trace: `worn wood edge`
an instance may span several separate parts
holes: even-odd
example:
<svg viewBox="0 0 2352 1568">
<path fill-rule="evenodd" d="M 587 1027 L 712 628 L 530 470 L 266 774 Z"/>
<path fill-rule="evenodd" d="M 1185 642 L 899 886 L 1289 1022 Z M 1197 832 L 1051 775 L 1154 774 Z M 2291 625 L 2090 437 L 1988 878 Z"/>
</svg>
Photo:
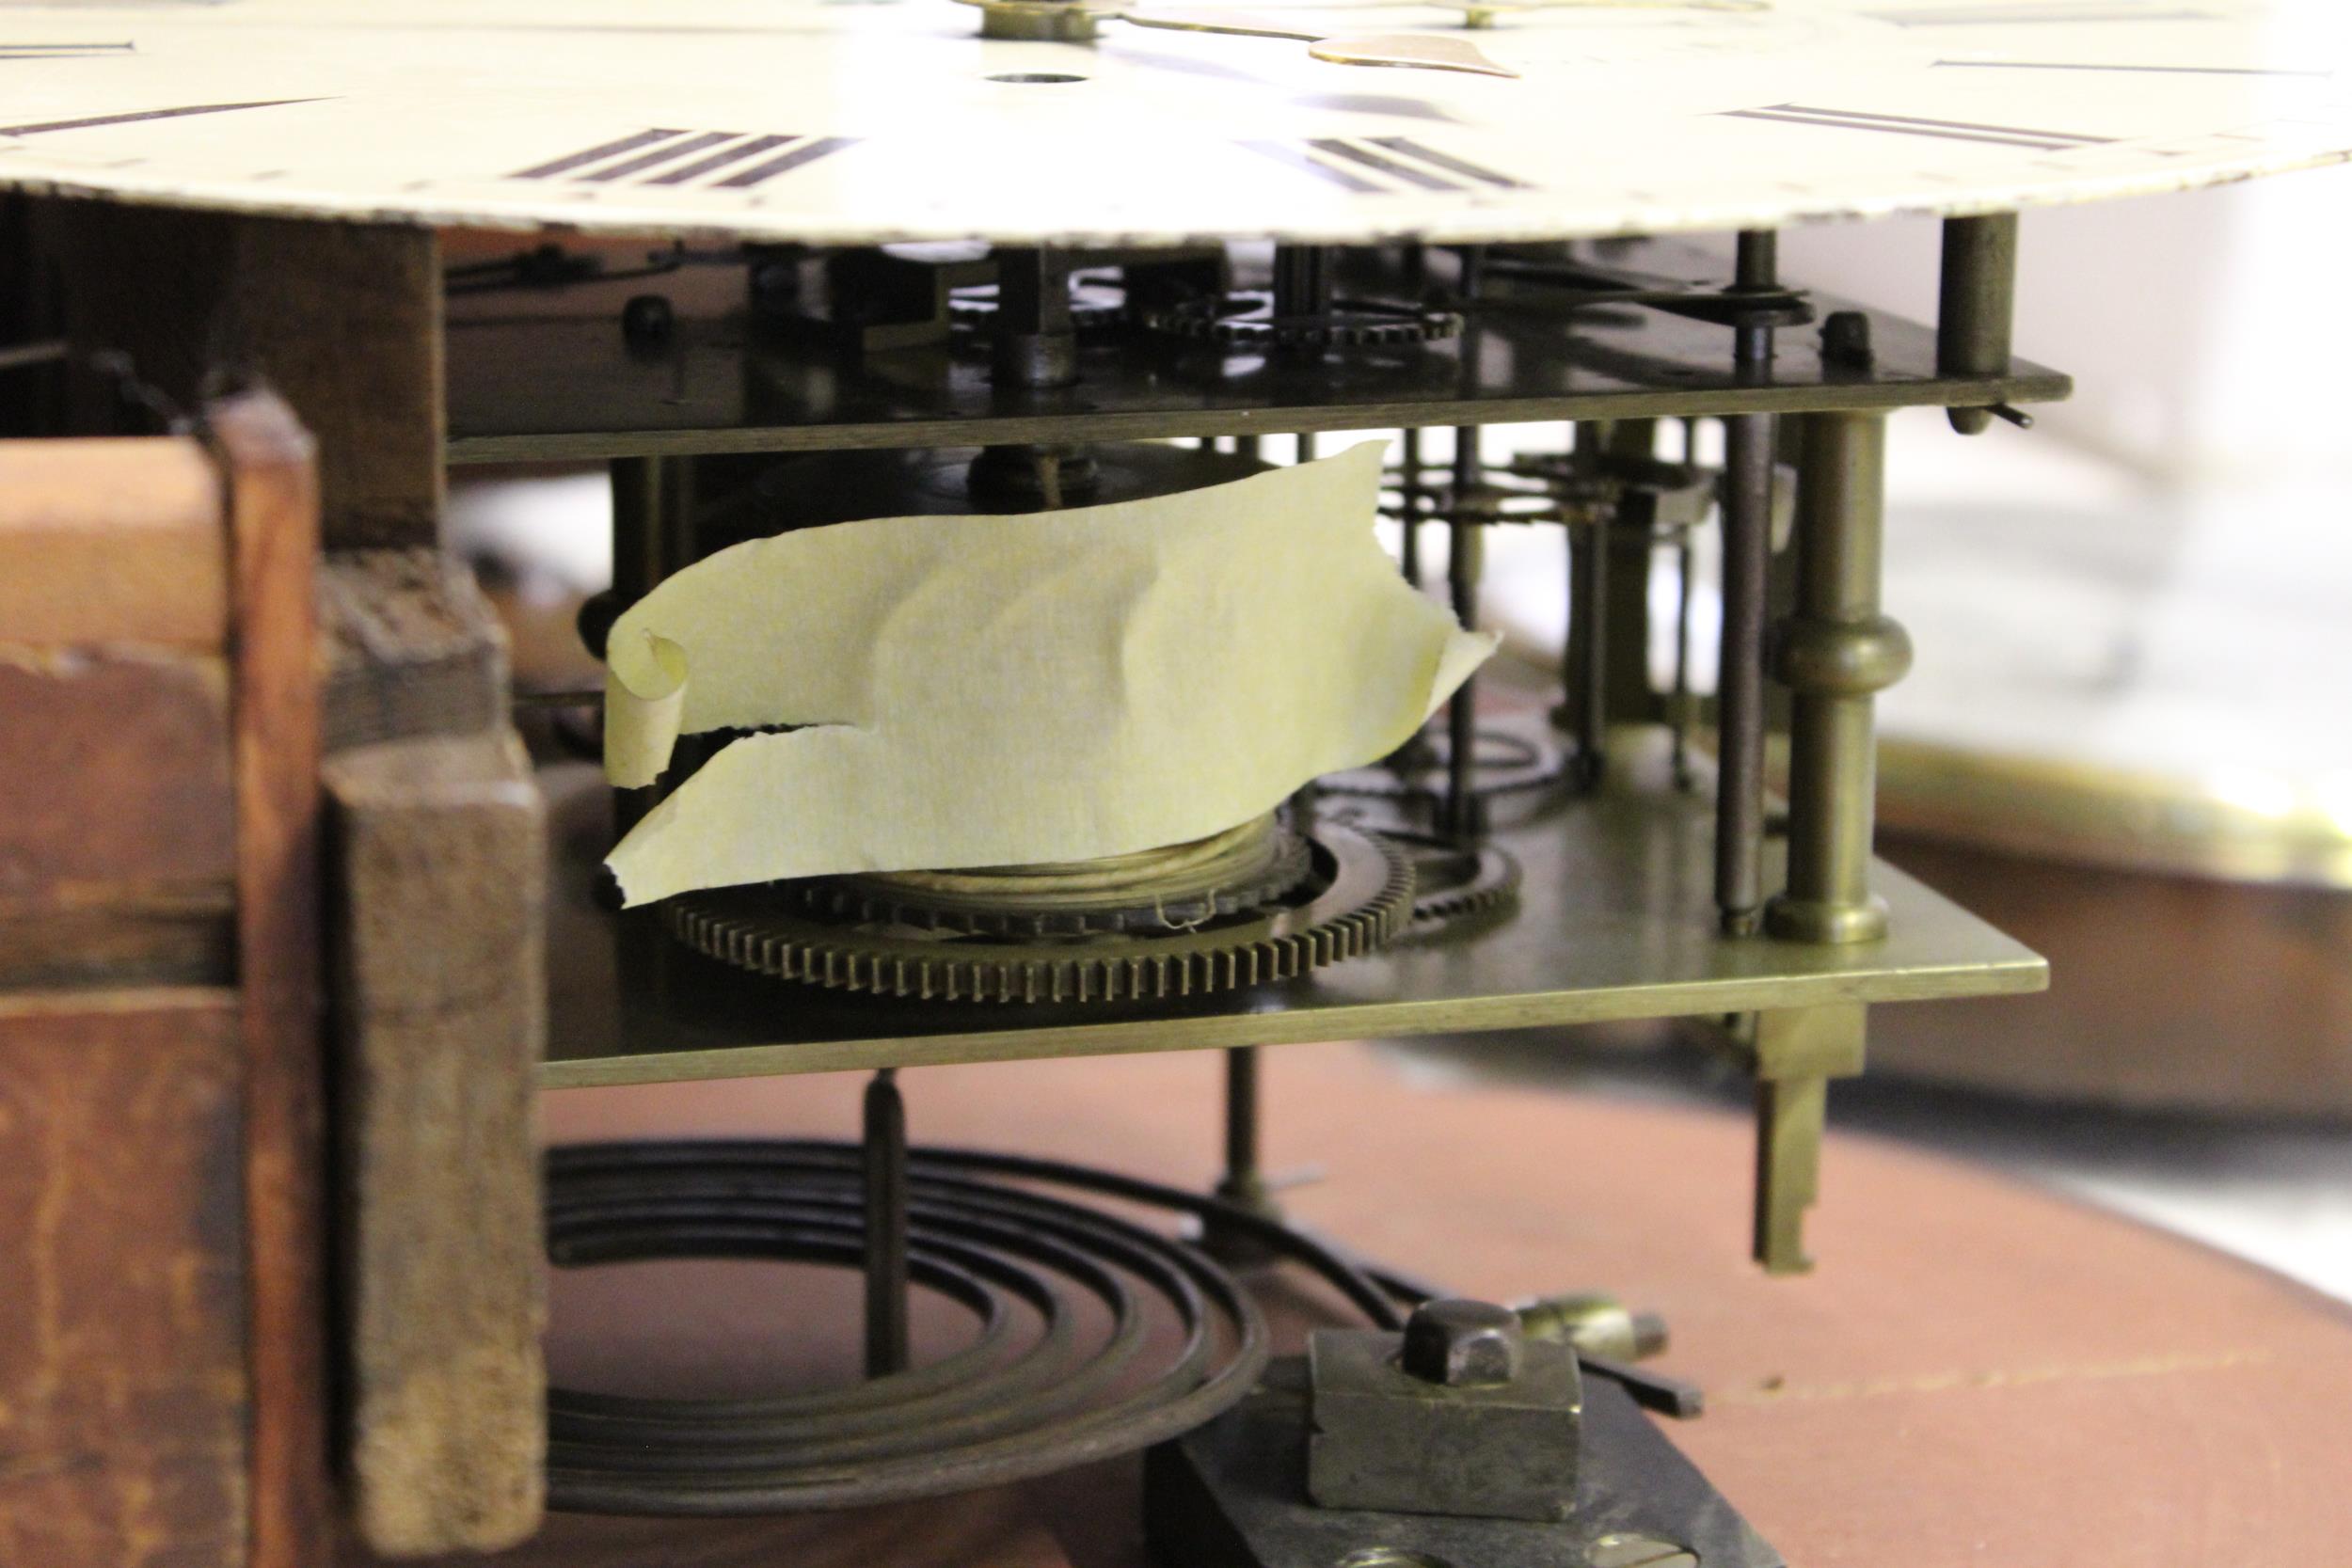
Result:
<svg viewBox="0 0 2352 1568">
<path fill-rule="evenodd" d="M 251 1426 L 248 1568 L 311 1568 L 330 1550 L 332 1521 L 327 1430 L 324 1089 L 321 1031 L 318 866 L 320 734 L 313 575 L 319 546 L 319 494 L 314 445 L 281 400 L 262 390 L 228 398 L 209 410 L 208 431 L 222 464 L 234 582 L 234 768 L 237 791 L 238 977 L 246 1053 L 245 1185 Z"/>
<path fill-rule="evenodd" d="M 534 1070 L 544 1046 L 545 805 L 517 736 L 505 726 L 477 734 L 407 740 L 341 752 L 326 767 L 341 907 L 335 919 L 342 1326 L 339 1335 L 351 1515 L 366 1546 L 388 1557 L 500 1549 L 529 1538 L 544 1509 L 546 1289 Z"/>
<path fill-rule="evenodd" d="M 14 642 L 56 646 L 123 642 L 215 652 L 227 645 L 229 562 L 220 523 L 218 473 L 199 442 L 177 436 L 0 442 L 0 635 Z"/>
<path fill-rule="evenodd" d="M 324 747 L 327 752 L 430 735 L 473 733 L 506 724 L 509 685 L 508 645 L 502 626 L 469 571 L 436 547 L 334 551 L 324 562 L 319 584 L 325 681 Z"/>
</svg>

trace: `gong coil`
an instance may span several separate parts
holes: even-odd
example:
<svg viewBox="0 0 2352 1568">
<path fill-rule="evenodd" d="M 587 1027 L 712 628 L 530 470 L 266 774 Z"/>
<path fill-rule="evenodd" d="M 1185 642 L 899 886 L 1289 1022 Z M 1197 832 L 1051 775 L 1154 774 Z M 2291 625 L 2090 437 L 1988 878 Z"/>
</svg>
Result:
<svg viewBox="0 0 2352 1568">
<path fill-rule="evenodd" d="M 942 1359 L 843 1387 L 771 1398 L 649 1398 L 550 1389 L 548 1500 L 557 1510 L 639 1514 L 747 1514 L 867 1506 L 1002 1484 L 1147 1447 L 1195 1428 L 1237 1402 L 1255 1383 L 1270 1354 L 1267 1328 L 1246 1291 L 1201 1249 L 1037 1186 L 1043 1183 L 1194 1214 L 1255 1239 L 1329 1279 L 1378 1325 L 1395 1324 L 1394 1294 L 1342 1256 L 1288 1227 L 1212 1198 L 1088 1167 L 1000 1154 L 923 1149 L 909 1156 L 909 1279 L 968 1312 L 977 1329 L 969 1344 Z M 549 1151 L 547 1182 L 549 1258 L 560 1267 L 717 1257 L 858 1268 L 865 1242 L 861 1150 L 854 1145 L 814 1142 L 686 1142 L 573 1146 Z"/>
<path fill-rule="evenodd" d="M 1440 800 L 1448 793 L 1452 745 L 1443 730 L 1432 729 L 1418 735 L 1389 759 L 1326 776 L 1316 782 L 1318 790 L 1335 796 L 1426 802 Z M 1472 768 L 1472 794 L 1484 799 L 1536 792 L 1562 783 L 1568 768 L 1564 749 L 1548 735 L 1521 725 L 1509 727 L 1483 726 L 1476 732 Z"/>
</svg>

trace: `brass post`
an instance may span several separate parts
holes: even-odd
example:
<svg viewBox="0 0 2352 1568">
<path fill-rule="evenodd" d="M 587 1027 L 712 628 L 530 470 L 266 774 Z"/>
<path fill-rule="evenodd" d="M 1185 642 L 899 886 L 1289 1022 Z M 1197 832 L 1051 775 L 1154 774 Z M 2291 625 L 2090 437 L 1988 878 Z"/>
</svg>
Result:
<svg viewBox="0 0 2352 1568">
<path fill-rule="evenodd" d="M 1779 627 L 1774 672 L 1792 690 L 1788 889 L 1768 907 L 1767 928 L 1776 938 L 1846 944 L 1879 939 L 1886 933 L 1885 906 L 1868 890 L 1876 774 L 1873 696 L 1907 673 L 1913 653 L 1904 628 L 1880 612 L 1884 417 L 1877 412 L 1811 414 L 1804 420 L 1800 466 L 1797 525 L 1798 568 L 1795 613 Z"/>
<path fill-rule="evenodd" d="M 1230 1202 L 1263 1212 L 1270 1204 L 1260 1169 L 1259 1055 L 1257 1047 L 1247 1046 L 1230 1049 L 1226 1053 L 1225 1169 L 1216 1196 Z"/>
<path fill-rule="evenodd" d="M 1940 375 L 1976 377 L 2007 375 L 2010 369 L 2019 228 L 2018 214 L 2011 213 L 1947 219 L 1943 226 L 1936 370 Z M 1963 435 L 1977 435 L 1988 428 L 1997 410 L 1988 407 L 1953 407 L 1947 412 L 1953 429 Z"/>
</svg>

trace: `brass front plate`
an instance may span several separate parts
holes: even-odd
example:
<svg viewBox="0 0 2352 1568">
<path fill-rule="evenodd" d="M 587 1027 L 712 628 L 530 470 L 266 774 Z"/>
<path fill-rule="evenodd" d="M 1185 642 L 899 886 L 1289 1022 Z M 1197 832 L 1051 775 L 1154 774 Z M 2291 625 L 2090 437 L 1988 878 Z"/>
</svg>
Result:
<svg viewBox="0 0 2352 1568">
<path fill-rule="evenodd" d="M 1565 312 L 1547 308 L 1545 290 L 1498 283 L 1461 336 L 1402 356 L 1273 356 L 1237 374 L 1219 350 L 1117 335 L 1081 348 L 1082 384 L 1046 391 L 995 386 L 981 358 L 943 344 L 849 358 L 828 341 L 751 329 L 742 314 L 740 274 L 716 267 L 684 269 L 660 280 L 676 310 L 677 330 L 660 355 L 632 354 L 614 325 L 626 299 L 648 285 L 629 279 L 580 284 L 522 310 L 506 293 L 457 297 L 448 321 L 448 456 L 453 464 L 598 460 L 617 456 L 882 449 L 1386 430 L 1429 426 L 2034 403 L 2070 396 L 2069 378 L 2020 356 L 2003 375 L 1948 376 L 1938 370 L 1933 328 L 1872 311 L 1873 359 L 1867 367 L 1824 360 L 1816 326 L 1780 332 L 1770 378 L 1758 383 L 1737 372 L 1724 327 L 1644 307 L 1599 306 Z M 1684 245 L 1646 240 L 1613 246 L 1595 260 L 1623 271 L 1690 282 L 1715 278 L 1721 264 Z M 1394 277 L 1342 273 L 1345 287 L 1377 295 L 1400 286 Z M 1819 317 L 1853 307 L 1818 291 L 1807 295 Z"/>
<path fill-rule="evenodd" d="M 1711 807 L 1704 796 L 1677 794 L 1667 785 L 1665 736 L 1648 732 L 1620 736 L 1610 785 L 1597 798 L 1565 800 L 1497 833 L 1527 872 L 1517 911 L 1436 939 L 1416 939 L 1287 984 L 1155 1006 L 911 1005 L 847 995 L 735 972 L 682 950 L 651 920 L 592 914 L 584 908 L 585 866 L 559 867 L 562 937 L 549 960 L 553 1027 L 542 1085 L 556 1087 L 1414 1035 L 2041 990 L 2048 981 L 2043 959 L 1901 873 L 1879 863 L 1873 880 L 1890 907 L 1892 935 L 1879 942 L 1838 947 L 1719 936 L 1711 893 Z M 1769 850 L 1768 879 L 1779 878 L 1777 844 Z"/>
</svg>

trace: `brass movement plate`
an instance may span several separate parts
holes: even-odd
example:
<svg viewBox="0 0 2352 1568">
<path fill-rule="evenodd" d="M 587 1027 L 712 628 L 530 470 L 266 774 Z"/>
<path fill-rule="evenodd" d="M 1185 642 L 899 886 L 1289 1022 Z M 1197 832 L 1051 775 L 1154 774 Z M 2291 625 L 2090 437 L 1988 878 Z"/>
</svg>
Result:
<svg viewBox="0 0 2352 1568">
<path fill-rule="evenodd" d="M 550 1049 L 541 1081 L 548 1088 L 757 1076 L 899 1066 L 1289 1043 L 1730 1013 L 1851 1001 L 1886 1002 L 2038 991 L 2047 985 L 2047 964 L 2037 955 L 1899 871 L 1880 863 L 1875 883 L 1890 906 L 1892 934 L 1882 942 L 1839 948 L 1718 936 L 1711 883 L 1711 808 L 1704 794 L 1675 794 L 1667 785 L 1663 734 L 1621 736 L 1610 785 L 1597 797 L 1564 800 L 1496 834 L 1526 868 L 1517 911 L 1433 939 L 1416 939 L 1286 984 L 1157 1006 L 1044 1006 L 901 1004 L 848 996 L 736 972 L 682 949 L 650 918 L 594 914 L 584 906 L 589 871 L 578 853 L 559 868 Z M 1770 847 L 1768 877 L 1778 878 L 1778 845 Z"/>
<path fill-rule="evenodd" d="M 653 279 L 588 284 L 554 293 L 490 293 L 455 298 L 448 321 L 448 458 L 457 464 L 599 460 L 617 456 L 712 454 L 1264 435 L 1497 423 L 2042 403 L 2070 396 L 2069 377 L 2020 357 L 2004 375 L 1939 374 L 1933 327 L 1870 311 L 1874 360 L 1865 367 L 1823 358 L 1818 325 L 1780 331 L 1769 376 L 1745 380 L 1735 370 L 1729 328 L 1643 307 L 1596 307 L 1560 314 L 1543 309 L 1541 293 L 1502 288 L 1460 338 L 1397 354 L 1253 357 L 1241 374 L 1228 355 L 1118 339 L 1082 350 L 1082 381 L 1073 388 L 1039 390 L 995 387 L 984 355 L 925 347 L 851 359 L 834 347 L 756 328 L 743 316 L 739 272 L 696 267 Z M 1614 245 L 1598 259 L 1619 271 L 1690 281 L 1714 277 L 1724 265 L 1670 241 Z M 631 353 L 617 325 L 624 300 L 648 289 L 673 297 L 677 328 L 658 353 Z M 1807 296 L 1819 317 L 1855 307 L 1817 291 Z"/>
</svg>

